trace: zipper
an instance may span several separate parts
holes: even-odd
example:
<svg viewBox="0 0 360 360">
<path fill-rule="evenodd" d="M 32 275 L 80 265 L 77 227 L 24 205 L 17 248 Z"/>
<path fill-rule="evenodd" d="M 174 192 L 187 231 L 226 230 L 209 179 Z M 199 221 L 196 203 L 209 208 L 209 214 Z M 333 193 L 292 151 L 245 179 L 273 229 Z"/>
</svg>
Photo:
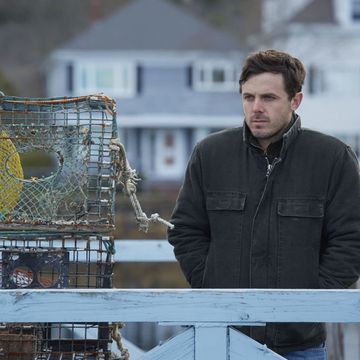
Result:
<svg viewBox="0 0 360 360">
<path fill-rule="evenodd" d="M 280 162 L 280 159 L 279 158 L 275 158 L 272 165 L 271 163 L 270 163 L 268 158 L 266 155 L 265 157 L 267 164 L 266 178 L 270 178 L 269 177 L 275 165 L 279 162 Z"/>
<path fill-rule="evenodd" d="M 272 165 L 271 165 L 267 156 L 265 156 L 265 157 L 267 164 L 266 178 L 268 178 L 271 173 L 272 169 Z"/>
<path fill-rule="evenodd" d="M 252 280 L 251 282 L 252 273 L 252 268 L 251 264 L 252 256 L 253 234 L 254 234 L 255 221 L 261 205 L 264 199 L 266 191 L 268 186 L 269 180 L 269 178 L 274 168 L 281 160 L 282 159 L 276 158 L 275 158 L 272 164 L 269 161 L 268 157 L 266 155 L 265 157 L 267 164 L 266 172 L 265 177 L 266 175 L 266 181 L 259 201 L 256 208 L 254 216 L 252 221 L 251 236 L 250 242 L 249 263 L 249 288 L 253 287 L 252 286 Z M 252 327 L 249 328 L 250 336 L 251 338 L 252 336 Z"/>
<path fill-rule="evenodd" d="M 251 288 L 252 283 L 251 278 L 252 275 L 251 266 L 252 251 L 253 237 L 254 232 L 255 222 L 257 216 L 261 205 L 265 196 L 266 191 L 268 186 L 270 176 L 273 171 L 274 167 L 282 160 L 279 158 L 275 158 L 272 164 L 269 161 L 268 157 L 266 155 L 265 158 L 267 163 L 266 174 L 265 173 L 266 178 L 266 182 L 262 191 L 261 196 L 256 208 L 254 216 L 252 220 L 251 237 L 250 241 L 249 268 L 249 287 Z"/>
</svg>

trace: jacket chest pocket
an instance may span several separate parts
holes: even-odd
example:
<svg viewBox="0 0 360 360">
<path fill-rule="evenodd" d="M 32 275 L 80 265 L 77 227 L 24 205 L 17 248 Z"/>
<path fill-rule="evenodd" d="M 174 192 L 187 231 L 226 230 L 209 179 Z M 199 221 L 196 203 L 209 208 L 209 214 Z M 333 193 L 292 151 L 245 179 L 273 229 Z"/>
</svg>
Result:
<svg viewBox="0 0 360 360">
<path fill-rule="evenodd" d="M 318 279 L 319 265 L 319 255 L 324 214 L 324 204 L 322 199 L 280 199 L 277 204 L 278 232 L 278 250 L 277 287 L 282 288 L 317 288 L 319 285 Z"/>
<path fill-rule="evenodd" d="M 324 204 L 322 199 L 280 199 L 277 204 L 278 226 L 280 246 L 285 247 L 300 247 L 309 246 L 318 248 L 320 245 L 321 236 L 324 213 Z"/>
<path fill-rule="evenodd" d="M 246 199 L 246 194 L 240 192 L 230 191 L 212 191 L 207 193 L 206 206 L 209 218 L 211 234 L 212 239 L 216 241 L 219 237 L 223 242 L 225 239 L 234 240 L 234 237 L 239 237 L 242 227 L 242 218 L 245 207 Z"/>
</svg>

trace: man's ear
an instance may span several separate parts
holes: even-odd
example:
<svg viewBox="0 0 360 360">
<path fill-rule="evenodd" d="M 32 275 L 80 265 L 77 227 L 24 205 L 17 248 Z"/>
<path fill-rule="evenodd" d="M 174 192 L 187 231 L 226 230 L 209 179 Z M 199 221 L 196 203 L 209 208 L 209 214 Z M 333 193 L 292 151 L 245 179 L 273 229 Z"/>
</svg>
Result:
<svg viewBox="0 0 360 360">
<path fill-rule="evenodd" d="M 303 98 L 303 93 L 301 92 L 296 93 L 295 95 L 291 101 L 291 109 L 294 111 L 299 107 Z"/>
</svg>

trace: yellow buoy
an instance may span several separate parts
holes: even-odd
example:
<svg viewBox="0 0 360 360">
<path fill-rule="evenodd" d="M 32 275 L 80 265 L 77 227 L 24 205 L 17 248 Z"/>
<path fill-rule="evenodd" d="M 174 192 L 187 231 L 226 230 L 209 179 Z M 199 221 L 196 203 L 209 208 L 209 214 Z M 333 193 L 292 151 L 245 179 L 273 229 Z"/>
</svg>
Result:
<svg viewBox="0 0 360 360">
<path fill-rule="evenodd" d="M 16 149 L 13 143 L 5 131 L 0 131 L 0 221 L 6 219 L 11 213 L 17 204 L 20 197 L 23 185 L 22 181 L 23 177 L 23 171 L 19 154 Z"/>
</svg>

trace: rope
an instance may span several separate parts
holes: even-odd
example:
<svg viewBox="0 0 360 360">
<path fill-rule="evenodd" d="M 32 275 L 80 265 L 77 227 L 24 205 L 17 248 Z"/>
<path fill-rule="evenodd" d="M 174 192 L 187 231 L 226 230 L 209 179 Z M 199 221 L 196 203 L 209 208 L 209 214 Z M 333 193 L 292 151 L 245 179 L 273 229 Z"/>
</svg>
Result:
<svg viewBox="0 0 360 360">
<path fill-rule="evenodd" d="M 120 358 L 117 358 L 117 360 L 128 360 L 130 359 L 130 355 L 128 349 L 126 349 L 122 343 L 121 332 L 120 334 L 119 328 L 122 328 L 126 325 L 123 323 L 114 323 L 112 326 L 112 337 L 114 341 L 115 341 L 120 352 Z"/>
<path fill-rule="evenodd" d="M 147 232 L 151 223 L 160 223 L 172 229 L 174 228 L 174 225 L 160 217 L 158 213 L 152 214 L 149 218 L 143 211 L 136 195 L 137 188 L 137 184 L 141 179 L 137 175 L 136 170 L 132 170 L 127 159 L 125 149 L 118 139 L 111 139 L 109 147 L 114 153 L 114 163 L 117 183 L 121 184 L 124 192 L 130 199 L 131 204 L 134 210 L 136 219 L 139 226 L 139 230 Z"/>
<path fill-rule="evenodd" d="M 96 100 L 100 99 L 104 101 L 106 101 L 110 103 L 114 103 L 114 100 L 103 94 L 95 94 L 90 96 L 86 95 L 86 96 L 56 98 L 50 99 L 35 99 L 37 98 L 29 99 L 24 98 L 18 99 L 14 98 L 10 99 L 8 98 L 4 101 L 11 103 L 30 105 L 42 105 L 63 104 L 72 103 L 84 101 L 90 99 Z M 4 93 L 0 92 L 1 96 L 4 96 Z"/>
<path fill-rule="evenodd" d="M 35 99 L 14 98 L 16 97 L 10 98 L 6 98 L 4 101 L 15 104 L 34 105 L 63 105 L 73 103 L 84 102 L 82 101 L 96 100 L 94 101 L 100 100 L 104 102 L 105 109 L 114 117 L 116 113 L 115 106 L 115 102 L 113 99 L 102 93 L 98 93 L 100 94 L 96 94 L 88 96 L 67 97 L 61 98 L 43 99 L 39 99 L 33 98 Z M 0 96 L 3 97 L 5 96 L 4 93 L 0 91 Z"/>
<path fill-rule="evenodd" d="M 116 252 L 113 241 L 109 240 L 102 240 L 104 245 L 107 252 L 108 253 L 112 255 L 114 255 Z"/>
</svg>

